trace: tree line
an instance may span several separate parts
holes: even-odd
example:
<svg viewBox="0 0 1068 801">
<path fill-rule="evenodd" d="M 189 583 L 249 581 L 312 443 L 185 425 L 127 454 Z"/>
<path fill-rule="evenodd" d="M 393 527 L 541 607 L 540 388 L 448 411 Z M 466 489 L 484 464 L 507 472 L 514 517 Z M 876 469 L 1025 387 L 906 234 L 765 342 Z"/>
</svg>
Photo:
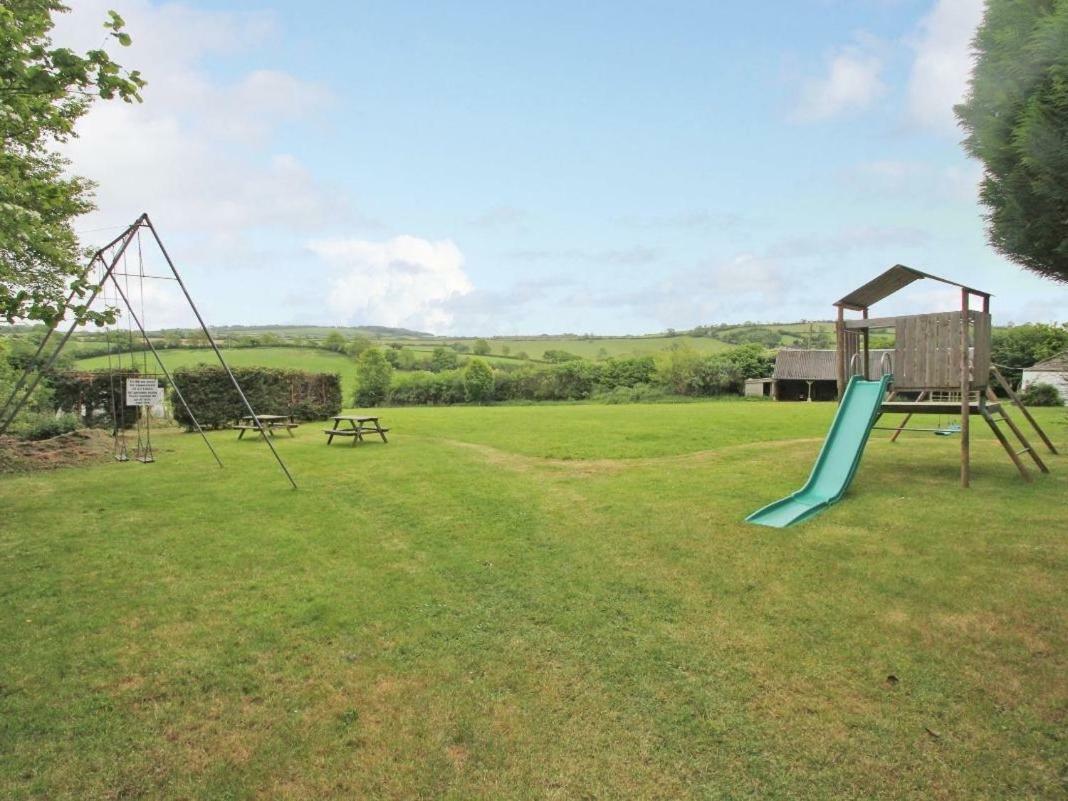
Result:
<svg viewBox="0 0 1068 801">
<path fill-rule="evenodd" d="M 759 345 L 744 345 L 719 354 L 702 354 L 687 346 L 675 347 L 655 356 L 612 357 L 599 362 L 576 358 L 548 364 L 523 363 L 491 365 L 476 356 L 461 367 L 455 353 L 441 347 L 431 354 L 431 369 L 396 370 L 394 351 L 372 348 L 362 354 L 356 367 L 357 388 L 354 400 L 357 406 L 396 405 L 444 405 L 469 402 L 548 401 L 572 401 L 596 398 L 611 401 L 643 400 L 659 396 L 709 396 L 741 393 L 746 378 L 769 375 L 773 356 Z"/>
</svg>

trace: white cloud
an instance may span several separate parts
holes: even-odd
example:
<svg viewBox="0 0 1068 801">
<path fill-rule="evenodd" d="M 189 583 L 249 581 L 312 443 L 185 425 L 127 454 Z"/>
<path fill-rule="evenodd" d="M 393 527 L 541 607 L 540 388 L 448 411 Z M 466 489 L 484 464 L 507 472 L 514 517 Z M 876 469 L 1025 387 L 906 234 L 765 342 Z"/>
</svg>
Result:
<svg viewBox="0 0 1068 801">
<path fill-rule="evenodd" d="M 971 43 L 983 12 L 984 0 L 937 0 L 933 8 L 920 23 L 911 44 L 915 52 L 907 89 L 907 111 L 910 121 L 919 127 L 953 135 L 959 134 L 952 108 L 964 98 L 973 62 Z"/>
<path fill-rule="evenodd" d="M 827 59 L 826 72 L 821 78 L 809 80 L 803 87 L 801 97 L 794 114 L 797 120 L 807 122 L 825 120 L 842 114 L 864 109 L 885 92 L 886 87 L 882 80 L 883 60 L 879 53 L 878 43 L 869 36 L 858 36 L 854 43 L 840 48 Z"/>
<path fill-rule="evenodd" d="M 272 68 L 250 70 L 222 79 L 208 70 L 208 62 L 255 48 L 265 48 L 279 32 L 270 14 L 200 10 L 176 4 L 157 5 L 143 0 L 129 0 L 121 10 L 135 44 L 128 48 L 111 47 L 114 58 L 127 67 L 140 69 L 147 81 L 143 104 L 98 102 L 78 126 L 79 136 L 63 148 L 75 172 L 98 181 L 98 210 L 78 225 L 82 229 L 129 223 L 140 211 L 148 211 L 168 238 L 186 237 L 209 247 L 223 243 L 231 256 L 254 251 L 254 229 L 267 227 L 280 232 L 304 230 L 343 205 L 297 159 L 274 145 L 273 139 L 283 124 L 299 124 L 329 107 L 333 97 L 326 88 Z M 98 47 L 107 36 L 101 27 L 111 0 L 79 0 L 71 14 L 58 15 L 54 41 L 79 49 Z"/>
<path fill-rule="evenodd" d="M 454 317 L 448 306 L 449 302 L 472 291 L 473 286 L 463 268 L 464 260 L 462 252 L 451 240 L 431 241 L 411 236 L 399 236 L 382 242 L 347 239 L 322 239 L 309 242 L 307 247 L 337 271 L 330 282 L 327 304 L 341 322 L 401 326 L 438 332 L 450 329 Z"/>
</svg>

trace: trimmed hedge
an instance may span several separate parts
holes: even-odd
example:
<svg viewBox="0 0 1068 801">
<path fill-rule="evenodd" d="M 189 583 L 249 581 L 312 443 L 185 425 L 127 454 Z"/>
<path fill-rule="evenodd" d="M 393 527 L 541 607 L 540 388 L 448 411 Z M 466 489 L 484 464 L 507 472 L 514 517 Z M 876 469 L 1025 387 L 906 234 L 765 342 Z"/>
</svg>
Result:
<svg viewBox="0 0 1068 801">
<path fill-rule="evenodd" d="M 111 427 L 121 422 L 126 429 L 136 425 L 140 412 L 139 407 L 125 407 L 124 382 L 126 377 L 136 378 L 140 374 L 138 370 L 109 371 L 102 369 L 91 371 L 58 371 L 45 374 L 45 381 L 51 389 L 55 408 L 66 413 L 78 415 L 82 424 L 88 427 Z M 110 416 L 113 404 L 119 420 L 113 421 Z"/>
<path fill-rule="evenodd" d="M 254 411 L 259 414 L 290 414 L 300 420 L 321 420 L 339 413 L 342 407 L 341 379 L 338 374 L 314 373 L 289 369 L 254 367 L 231 368 Z M 225 370 L 217 366 L 199 366 L 177 369 L 171 375 L 202 428 L 224 428 L 248 413 Z M 188 429 L 194 428 L 192 421 L 172 391 L 171 400 L 175 420 Z"/>
</svg>

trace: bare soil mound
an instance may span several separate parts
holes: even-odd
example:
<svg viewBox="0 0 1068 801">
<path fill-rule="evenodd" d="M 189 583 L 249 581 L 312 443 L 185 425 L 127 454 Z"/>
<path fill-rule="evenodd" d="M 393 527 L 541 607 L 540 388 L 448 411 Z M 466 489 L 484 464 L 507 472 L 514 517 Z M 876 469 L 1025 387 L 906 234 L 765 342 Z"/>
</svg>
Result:
<svg viewBox="0 0 1068 801">
<path fill-rule="evenodd" d="M 112 440 L 108 432 L 98 429 L 83 429 L 57 436 L 48 440 L 30 441 L 7 436 L 0 437 L 0 473 L 16 473 L 76 466 L 99 462 L 109 457 L 112 451 Z"/>
</svg>

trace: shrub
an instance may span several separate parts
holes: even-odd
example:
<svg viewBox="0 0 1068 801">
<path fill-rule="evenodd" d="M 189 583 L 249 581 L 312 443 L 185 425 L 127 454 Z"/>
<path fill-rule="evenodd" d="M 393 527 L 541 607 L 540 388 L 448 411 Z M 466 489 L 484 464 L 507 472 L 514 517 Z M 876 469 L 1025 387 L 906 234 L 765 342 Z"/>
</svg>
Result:
<svg viewBox="0 0 1068 801">
<path fill-rule="evenodd" d="M 336 374 L 311 373 L 298 370 L 256 367 L 231 368 L 254 411 L 266 414 L 290 414 L 301 420 L 321 420 L 339 412 L 342 405 L 340 377 Z M 173 370 L 173 378 L 193 413 L 203 428 L 223 428 L 248 413 L 225 370 L 219 366 L 201 366 Z M 188 429 L 193 429 L 193 422 L 181 404 L 171 395 L 175 420 Z"/>
<path fill-rule="evenodd" d="M 51 372 L 46 377 L 46 382 L 51 389 L 53 403 L 56 409 L 81 416 L 81 424 L 87 427 L 112 427 L 120 423 L 126 428 L 131 428 L 137 422 L 140 412 L 139 408 L 125 406 L 124 382 L 126 377 L 139 377 L 139 370 L 124 368 L 119 375 L 117 371 L 101 370 L 72 372 Z"/>
<path fill-rule="evenodd" d="M 437 373 L 426 371 L 414 371 L 400 374 L 391 387 L 389 398 L 391 403 L 398 405 L 445 405 L 464 402 L 466 396 L 462 371 L 456 370 Z"/>
<path fill-rule="evenodd" d="M 441 372 L 458 368 L 459 364 L 459 358 L 457 352 L 452 348 L 439 347 L 434 348 L 431 356 L 430 365 L 430 369 L 435 372 Z"/>
<path fill-rule="evenodd" d="M 1028 406 L 1064 406 L 1064 400 L 1061 396 L 1057 388 L 1050 384 L 1038 382 L 1028 385 L 1021 396 L 1021 400 Z"/>
<path fill-rule="evenodd" d="M 37 412 L 44 411 L 51 411 L 54 407 L 52 390 L 47 381 L 42 381 L 36 387 L 20 413 L 15 419 L 15 425 Z M 22 371 L 7 360 L 11 353 L 7 344 L 0 338 L 0 400 L 5 402 L 11 395 Z"/>
<path fill-rule="evenodd" d="M 39 412 L 28 416 L 21 421 L 14 433 L 25 439 L 35 441 L 49 439 L 76 430 L 79 426 L 78 418 L 72 414 L 66 413 L 56 414 L 44 412 Z"/>
<path fill-rule="evenodd" d="M 581 360 L 581 356 L 562 350 L 555 349 L 545 350 L 543 356 L 544 360 L 551 363 L 560 363 Z"/>
<path fill-rule="evenodd" d="M 768 348 L 777 348 L 781 343 L 781 335 L 776 331 L 763 328 L 743 328 L 726 332 L 721 337 L 722 341 L 736 345 L 755 344 Z"/>
<path fill-rule="evenodd" d="M 347 345 L 344 335 L 335 330 L 330 332 L 324 339 L 322 344 L 323 348 L 337 352 L 343 352 Z"/>
<path fill-rule="evenodd" d="M 656 366 L 655 359 L 651 356 L 640 356 L 638 357 L 617 357 L 607 359 L 602 366 L 601 383 L 605 388 L 626 387 L 632 387 L 653 382 L 656 372 Z"/>
<path fill-rule="evenodd" d="M 348 343 L 344 346 L 344 352 L 351 357 L 358 360 L 362 354 L 373 347 L 373 341 L 368 337 L 361 334 L 355 334 Z"/>
<path fill-rule="evenodd" d="M 706 396 L 740 392 L 744 382 L 744 374 L 728 356 L 716 354 L 693 365 L 693 372 L 689 380 L 689 390 L 686 394 Z"/>
<path fill-rule="evenodd" d="M 683 347 L 674 347 L 659 354 L 656 360 L 656 376 L 659 383 L 673 393 L 683 395 L 692 394 L 694 390 L 693 380 L 694 374 L 703 357 L 687 345 Z"/>
<path fill-rule="evenodd" d="M 741 379 L 750 378 L 763 378 L 772 374 L 775 358 L 774 352 L 756 344 L 749 344 L 734 348 L 722 355 L 740 371 Z"/>
<path fill-rule="evenodd" d="M 618 386 L 613 389 L 599 393 L 594 397 L 608 404 L 616 404 L 646 402 L 662 399 L 665 395 L 663 388 L 643 383 L 632 386 Z"/>
<path fill-rule="evenodd" d="M 474 354 L 483 356 L 491 354 L 491 344 L 485 339 L 481 338 L 476 340 L 473 346 L 473 350 Z"/>
<path fill-rule="evenodd" d="M 474 358 L 467 365 L 463 374 L 465 396 L 467 400 L 479 403 L 492 397 L 494 386 L 494 376 L 493 371 L 483 359 Z"/>
<path fill-rule="evenodd" d="M 357 389 L 355 395 L 355 405 L 360 406 L 374 406 L 381 405 L 388 398 L 393 369 L 381 350 L 374 347 L 363 352 L 358 361 L 357 374 Z"/>
</svg>

